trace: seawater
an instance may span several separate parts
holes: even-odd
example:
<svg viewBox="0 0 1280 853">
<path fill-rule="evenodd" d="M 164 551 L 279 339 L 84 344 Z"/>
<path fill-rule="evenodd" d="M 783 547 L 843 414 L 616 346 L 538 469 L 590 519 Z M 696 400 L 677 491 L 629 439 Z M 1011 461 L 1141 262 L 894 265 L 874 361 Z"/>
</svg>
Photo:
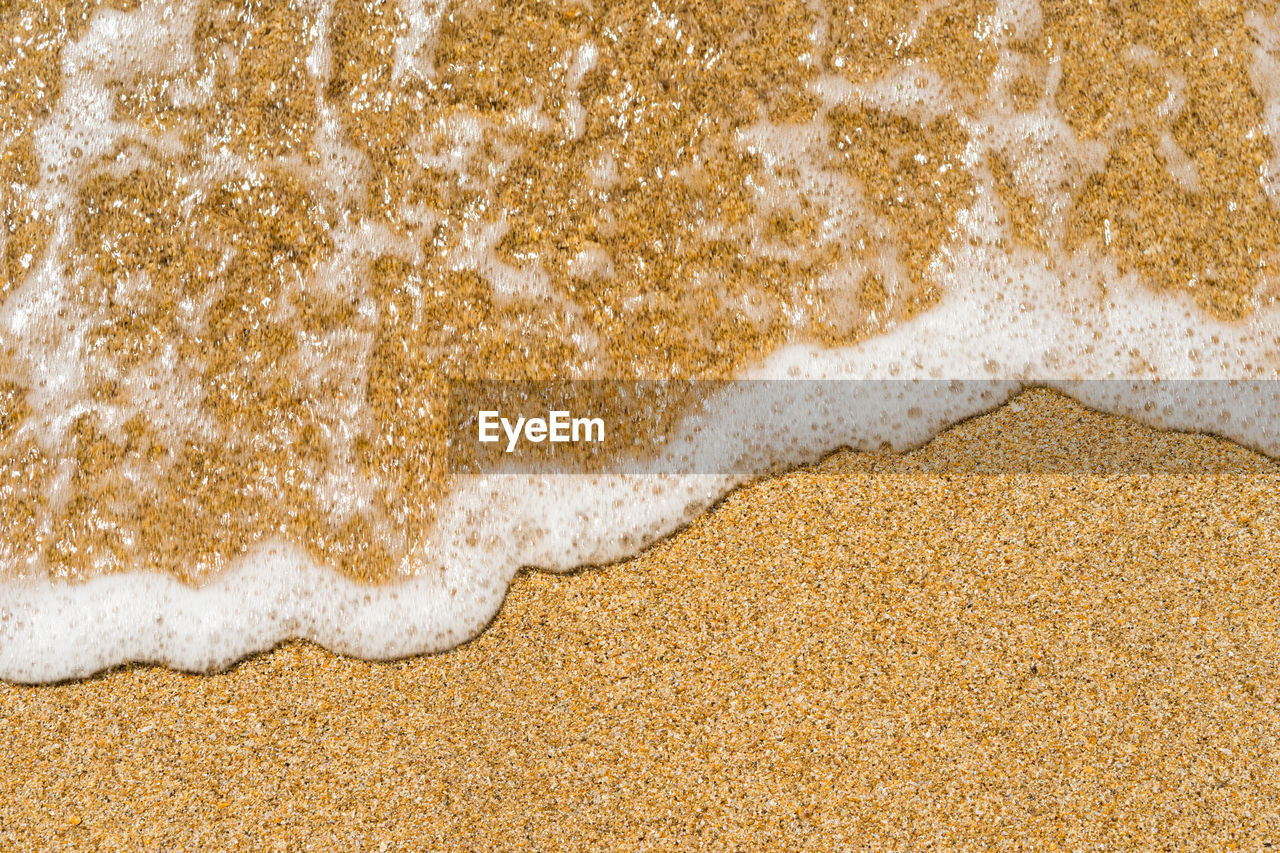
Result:
<svg viewBox="0 0 1280 853">
<path fill-rule="evenodd" d="M 1087 3 L 419 3 L 325 2 L 11 3 L 1 12 L 0 191 L 3 195 L 0 416 L 0 677 L 38 681 L 82 675 L 130 659 L 206 671 L 295 635 L 356 656 L 387 657 L 450 648 L 483 628 L 521 565 L 558 570 L 623 558 L 682 524 L 741 481 L 842 446 L 906 448 L 1043 380 L 1090 404 L 1162 427 L 1209 430 L 1274 455 L 1277 434 L 1269 388 L 1280 366 L 1277 176 L 1280 28 L 1271 5 L 1130 6 L 1109 12 Z M 892 380 L 906 383 L 878 408 L 815 393 L 776 412 L 728 392 L 688 429 L 738 461 L 698 473 L 452 476 L 445 455 L 448 383 L 463 378 Z M 1206 396 L 1157 391 L 1151 380 L 1220 380 Z M 1077 380 L 1142 380 L 1122 394 Z"/>
</svg>

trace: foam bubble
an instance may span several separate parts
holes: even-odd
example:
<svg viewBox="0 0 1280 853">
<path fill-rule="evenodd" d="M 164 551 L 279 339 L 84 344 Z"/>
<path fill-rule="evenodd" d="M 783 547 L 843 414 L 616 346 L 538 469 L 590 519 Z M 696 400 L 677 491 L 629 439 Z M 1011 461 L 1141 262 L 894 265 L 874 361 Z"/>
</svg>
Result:
<svg viewBox="0 0 1280 853">
<path fill-rule="evenodd" d="M 1035 298 L 1045 292 L 1027 277 L 1008 299 L 987 301 L 995 281 L 978 279 L 984 264 L 972 258 L 951 274 L 958 276 L 942 306 L 883 336 L 841 351 L 788 347 L 748 373 L 750 377 L 967 378 L 985 380 L 946 393 L 930 382 L 891 398 L 874 394 L 859 401 L 829 391 L 801 399 L 789 397 L 790 383 L 777 384 L 774 404 L 747 393 L 718 399 L 707 414 L 685 424 L 666 453 L 700 458 L 733 474 L 659 475 L 494 475 L 469 479 L 449 497 L 437 540 L 419 558 L 419 576 L 388 587 L 367 587 L 341 578 L 281 544 L 261 549 L 207 585 L 193 590 L 170 578 L 141 574 L 115 575 L 72 586 L 44 581 L 3 583 L 0 592 L 0 676 L 35 682 L 80 676 L 126 660 L 145 660 L 190 670 L 214 669 L 290 637 L 306 637 L 334 650 L 372 659 L 443 650 L 477 633 L 492 617 L 515 570 L 525 564 L 558 571 L 620 559 L 685 523 L 735 484 L 781 465 L 812 461 L 836 447 L 908 449 L 961 420 L 996 407 L 1024 386 L 1022 381 L 990 378 L 992 359 L 1027 378 L 1060 377 L 1053 386 L 1100 410 L 1117 412 L 1159 428 L 1210 430 L 1267 454 L 1280 456 L 1280 396 L 1272 383 L 1206 384 L 1198 394 L 1148 384 L 1104 386 L 1076 381 L 1084 377 L 1129 377 L 1135 349 L 1157 365 L 1165 377 L 1227 377 L 1239 364 L 1238 353 L 1255 349 L 1263 328 L 1273 345 L 1280 318 L 1267 312 L 1242 325 L 1198 321 L 1210 342 L 1197 357 L 1169 343 L 1187 328 L 1188 311 L 1136 289 L 1106 304 L 1098 336 L 1085 345 L 1072 318 L 1071 304 Z M 1253 413 L 1221 423 L 1222 411 Z"/>
<path fill-rule="evenodd" d="M 875 241 L 875 258 L 858 253 L 820 275 L 821 288 L 854 313 L 855 293 L 872 265 L 899 283 L 907 278 L 890 224 L 872 212 L 858 182 L 833 159 L 825 116 L 833 109 L 869 106 L 919 122 L 952 116 L 967 134 L 960 163 L 975 178 L 975 190 L 930 269 L 942 294 L 938 303 L 858 343 L 835 349 L 794 342 L 743 369 L 742 378 L 976 380 L 955 390 L 924 381 L 893 396 L 859 396 L 858 387 L 777 385 L 771 399 L 730 391 L 684 423 L 655 465 L 669 471 L 694 458 L 719 474 L 495 475 L 467 478 L 441 504 L 435 534 L 408 556 L 408 578 L 390 586 L 366 586 L 341 577 L 284 542 L 267 542 L 198 589 L 163 575 L 123 573 L 71 584 L 28 577 L 0 580 L 0 678 L 37 682 L 79 676 L 128 660 L 150 661 L 190 670 L 214 669 L 291 637 L 306 637 L 343 653 L 381 659 L 449 648 L 476 634 L 496 612 L 509 581 L 522 565 L 558 570 L 623 558 L 686 522 L 735 485 L 783 466 L 807 463 L 838 447 L 907 450 L 958 421 L 998 406 L 1036 379 L 1094 406 L 1162 428 L 1208 430 L 1270 455 L 1280 455 L 1280 405 L 1267 382 L 1204 385 L 1193 395 L 1183 387 L 1140 384 L 1100 386 L 1082 379 L 1280 379 L 1280 305 L 1260 305 L 1238 322 L 1209 317 L 1187 294 L 1154 291 L 1093 247 L 1062 245 L 1072 187 L 1105 168 L 1109 144 L 1079 135 L 1054 103 L 1063 68 L 1051 61 L 1032 107 L 1015 110 L 1006 91 L 1023 68 L 1004 50 L 988 101 L 963 96 L 929 64 L 911 63 L 864 84 L 821 73 L 808 87 L 821 106 L 810 121 L 750 123 L 730 143 L 764 164 L 749 186 L 757 204 L 743 238 L 708 211 L 703 236 L 742 238 L 744 254 L 800 262 L 805 250 L 766 240 L 764 218 L 802 197 L 817 213 L 813 252 Z M 163 76 L 191 65 L 192 14 L 181 4 L 146 2 L 133 12 L 101 10 L 63 57 L 64 94 L 36 133 L 36 149 L 49 170 L 34 193 L 57 220 L 52 246 L 0 308 L 0 333 L 34 383 L 28 401 L 36 413 L 23 427 L 52 453 L 86 404 L 84 337 L 93 320 L 71 294 L 77 280 L 54 262 L 65 250 L 75 210 L 73 191 L 87 165 L 140 133 L 113 117 L 112 85 L 143 70 Z M 265 165 L 213 145 L 190 178 L 188 205 L 220 181 L 257 179 L 266 166 L 286 167 L 343 208 L 356 206 L 366 193 L 370 164 L 343 136 L 341 123 L 317 86 L 316 162 L 295 158 Z M 318 292 L 349 295 L 370 256 L 422 261 L 423 240 L 441 216 L 425 207 L 398 211 L 408 228 L 344 220 L 329 232 L 335 246 L 308 284 Z M 494 118 L 461 106 L 409 144 L 416 162 L 472 188 L 490 181 L 506 164 L 478 162 Z M 481 273 L 497 296 L 546 298 L 554 292 L 545 268 L 507 264 L 496 250 L 510 223 L 467 209 L 448 268 Z M 137 372 L 118 378 L 169 436 L 198 437 L 210 431 L 174 351 L 161 347 Z M 342 330 L 304 342 L 296 365 L 299 376 L 344 387 L 332 423 L 358 424 L 367 336 Z M 561 114 L 523 107 L 504 119 L 512 126 L 580 140 L 587 126 L 580 90 L 603 48 L 588 42 L 559 57 L 566 83 Z M 394 80 L 436 79 L 434 50 L 446 6 L 401 1 L 406 27 L 395 37 Z M 342 518 L 369 506 L 371 489 L 351 463 L 356 431 L 336 432 L 334 461 L 312 487 L 325 511 Z M 1044 247 L 1013 241 L 987 162 L 1000 154 L 1043 211 Z M 1274 21 L 1251 14 L 1247 23 L 1259 36 L 1250 73 L 1264 105 L 1264 133 L 1280 132 L 1280 67 L 1271 55 L 1279 42 Z M 1036 37 L 1045 23 L 1034 0 L 1000 2 L 987 37 L 999 43 Z M 1195 162 L 1167 132 L 1158 147 L 1176 184 L 1188 192 L 1201 186 Z M 606 250 L 577 246 L 568 265 L 573 276 L 620 277 Z M 332 64 L 324 36 L 333 8 L 320 3 L 308 72 L 323 82 Z M 618 185 L 618 152 L 600 149 L 590 176 L 601 197 Z M 171 88 L 176 105 L 199 105 L 212 96 L 211 80 L 179 80 Z M 1187 81 L 1165 69 L 1169 95 L 1155 112 L 1166 120 L 1185 109 Z M 584 325 L 569 332 L 580 351 L 603 349 L 593 329 Z M 1260 180 L 1274 199 L 1280 167 L 1274 157 Z M 819 16 L 811 37 L 816 51 L 827 39 L 828 22 Z M 899 39 L 904 50 L 919 36 L 923 12 Z M 198 327 L 207 305 L 184 308 L 183 321 Z M 161 152 L 173 147 L 167 136 L 140 139 Z M 51 490 L 55 504 L 71 473 L 63 470 Z M 678 40 L 679 19 L 655 17 Z M 611 211 L 600 208 L 601 230 L 611 227 Z M 799 328 L 805 309 L 789 306 Z"/>
</svg>

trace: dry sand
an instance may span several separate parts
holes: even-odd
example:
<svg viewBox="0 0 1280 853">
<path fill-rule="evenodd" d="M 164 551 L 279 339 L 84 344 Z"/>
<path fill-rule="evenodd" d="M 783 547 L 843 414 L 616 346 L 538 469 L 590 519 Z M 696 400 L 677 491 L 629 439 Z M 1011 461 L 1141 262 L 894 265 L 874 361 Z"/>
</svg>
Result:
<svg viewBox="0 0 1280 853">
<path fill-rule="evenodd" d="M 496 621 L 478 640 L 443 655 L 383 664 L 344 659 L 306 643 L 292 643 L 211 677 L 131 666 L 82 683 L 0 689 L 0 749 L 6 757 L 0 800 L 0 844 L 7 849 L 741 849 L 1260 849 L 1280 842 L 1280 687 L 1277 465 L 1215 438 L 1162 434 L 1086 410 L 1050 392 L 1034 390 L 1010 407 L 956 428 L 909 457 L 838 454 L 822 464 L 738 491 L 685 531 L 624 564 L 565 576 L 522 574 Z M 965 460 L 1004 459 L 1004 474 L 965 474 Z M 1065 470 L 1050 460 L 1079 453 L 1093 472 Z"/>
</svg>

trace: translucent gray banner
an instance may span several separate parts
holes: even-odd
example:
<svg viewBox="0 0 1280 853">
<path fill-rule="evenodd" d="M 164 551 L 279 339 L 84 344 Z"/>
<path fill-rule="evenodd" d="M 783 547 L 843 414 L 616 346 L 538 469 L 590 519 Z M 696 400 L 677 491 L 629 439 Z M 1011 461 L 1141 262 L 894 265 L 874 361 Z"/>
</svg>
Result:
<svg viewBox="0 0 1280 853">
<path fill-rule="evenodd" d="M 931 460 L 930 465 L 953 465 L 973 473 L 1121 471 L 1164 468 L 1186 470 L 1186 459 L 1151 431 L 1113 426 L 1096 431 L 1087 448 L 1053 444 L 1054 424 L 1017 418 L 1028 404 L 1042 410 L 1054 394 L 1066 395 L 1085 409 L 1120 415 L 1156 429 L 1213 433 L 1273 457 L 1280 454 L 1280 382 L 1209 380 L 1079 380 L 1075 381 L 895 380 L 595 381 L 455 383 L 450 394 L 449 464 L 456 475 L 507 473 L 698 474 L 753 475 L 813 461 L 837 449 L 905 452 L 919 447 L 951 425 L 1014 404 L 990 428 L 1013 430 L 999 453 L 982 458 L 963 453 Z"/>
</svg>

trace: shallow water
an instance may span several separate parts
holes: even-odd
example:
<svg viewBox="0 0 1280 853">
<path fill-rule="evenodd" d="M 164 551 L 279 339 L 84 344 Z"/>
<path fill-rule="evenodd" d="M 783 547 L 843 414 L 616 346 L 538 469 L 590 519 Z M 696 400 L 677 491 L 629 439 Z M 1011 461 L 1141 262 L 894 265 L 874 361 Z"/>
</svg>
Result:
<svg viewBox="0 0 1280 853">
<path fill-rule="evenodd" d="M 370 657 L 449 647 L 482 628 L 521 564 L 561 569 L 620 558 L 679 525 L 743 478 L 841 446 L 910 445 L 1017 392 L 1020 379 L 1277 379 L 1280 321 L 1274 266 L 1280 241 L 1275 134 L 1280 118 L 1279 29 L 1272 4 L 1102 9 L 1087 3 L 806 4 L 795 2 L 431 5 L 403 3 L 15 3 L 1 10 L 0 195 L 4 207 L 0 382 L 0 676 L 50 679 L 137 657 L 204 669 L 297 633 Z M 912 422 L 844 416 L 848 401 L 806 397 L 769 422 L 725 416 L 752 401 L 720 399 L 706 419 L 719 447 L 742 446 L 752 464 L 659 476 L 457 476 L 449 466 L 448 389 L 459 379 L 968 379 L 990 383 L 989 396 L 902 397 L 927 415 Z M 1213 402 L 1147 407 L 1124 395 L 1084 400 L 1161 426 L 1218 431 L 1263 451 L 1273 444 L 1270 420 L 1219 420 L 1265 386 L 1247 386 Z"/>
</svg>

